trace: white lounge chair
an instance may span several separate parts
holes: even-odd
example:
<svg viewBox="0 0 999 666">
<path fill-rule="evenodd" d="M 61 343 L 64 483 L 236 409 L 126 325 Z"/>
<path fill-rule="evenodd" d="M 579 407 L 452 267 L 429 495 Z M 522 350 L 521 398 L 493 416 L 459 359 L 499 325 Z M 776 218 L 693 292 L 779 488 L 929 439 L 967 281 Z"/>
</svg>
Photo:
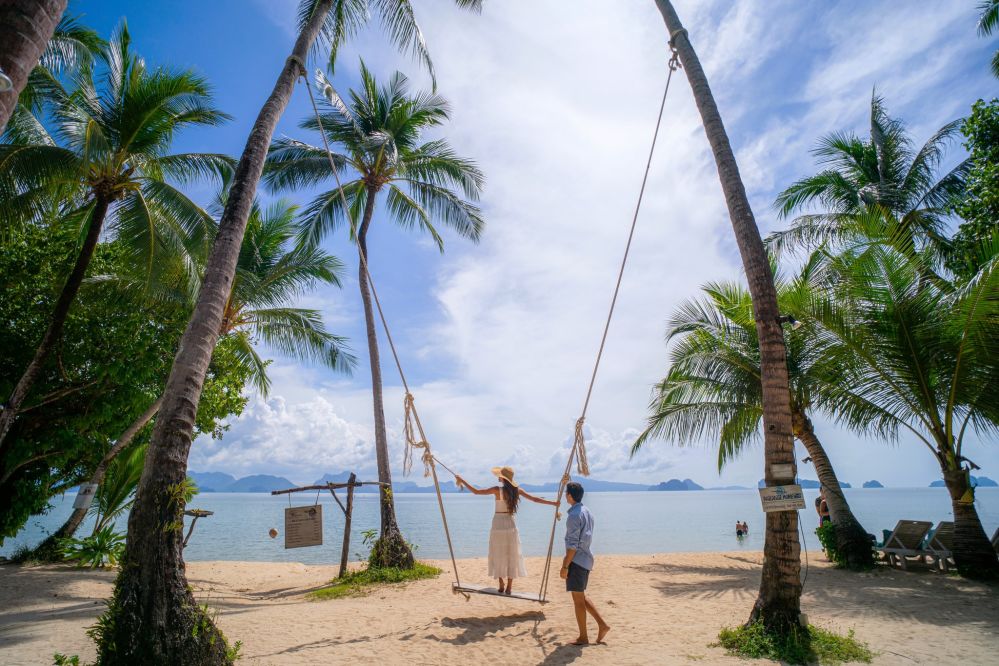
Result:
<svg viewBox="0 0 999 666">
<path fill-rule="evenodd" d="M 879 545 L 876 550 L 884 554 L 885 558 L 892 566 L 899 565 L 903 569 L 907 569 L 907 560 L 912 557 L 925 564 L 927 554 L 923 547 L 923 542 L 933 525 L 926 521 L 900 520 L 892 532 L 885 540 L 883 545 Z"/>
<path fill-rule="evenodd" d="M 953 540 L 955 527 L 953 522 L 949 521 L 941 521 L 933 531 L 928 535 L 926 544 L 923 548 L 927 557 L 933 559 L 938 566 L 944 571 L 948 570 L 950 565 L 953 564 Z"/>
</svg>

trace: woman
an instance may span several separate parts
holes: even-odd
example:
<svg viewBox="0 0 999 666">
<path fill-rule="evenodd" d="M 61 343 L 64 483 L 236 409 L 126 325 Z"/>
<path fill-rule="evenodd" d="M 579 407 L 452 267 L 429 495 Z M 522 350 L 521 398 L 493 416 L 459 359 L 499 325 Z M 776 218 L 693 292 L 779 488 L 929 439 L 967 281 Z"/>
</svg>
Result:
<svg viewBox="0 0 999 666">
<path fill-rule="evenodd" d="M 501 594 L 511 594 L 513 578 L 527 576 L 521 554 L 519 533 L 514 519 L 521 496 L 538 504 L 557 506 L 557 502 L 534 496 L 521 489 L 514 479 L 514 470 L 510 467 L 492 467 L 492 473 L 497 476 L 500 485 L 483 489 L 476 488 L 456 474 L 456 484 L 459 488 L 464 487 L 477 495 L 490 495 L 495 497 L 495 510 L 489 539 L 488 576 L 498 579 L 498 589 Z"/>
</svg>

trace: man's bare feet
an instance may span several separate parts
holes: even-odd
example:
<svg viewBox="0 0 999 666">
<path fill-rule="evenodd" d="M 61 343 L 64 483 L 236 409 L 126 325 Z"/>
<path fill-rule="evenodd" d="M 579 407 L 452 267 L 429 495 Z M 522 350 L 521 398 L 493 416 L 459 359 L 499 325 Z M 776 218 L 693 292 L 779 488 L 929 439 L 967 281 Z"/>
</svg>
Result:
<svg viewBox="0 0 999 666">
<path fill-rule="evenodd" d="M 570 643 L 570 645 L 579 646 L 585 646 L 589 645 L 588 637 L 579 637 L 574 641 Z"/>
<path fill-rule="evenodd" d="M 606 643 L 604 639 L 611 628 L 610 626 L 606 624 L 598 628 L 597 642 L 599 644 L 604 644 Z"/>
</svg>

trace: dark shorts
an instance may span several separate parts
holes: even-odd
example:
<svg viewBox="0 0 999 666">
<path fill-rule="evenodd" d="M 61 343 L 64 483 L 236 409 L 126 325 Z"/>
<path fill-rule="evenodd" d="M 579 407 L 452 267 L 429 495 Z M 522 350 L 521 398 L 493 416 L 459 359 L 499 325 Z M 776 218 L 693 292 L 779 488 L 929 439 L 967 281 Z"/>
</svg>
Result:
<svg viewBox="0 0 999 666">
<path fill-rule="evenodd" d="M 569 565 L 566 583 L 566 590 L 569 592 L 585 592 L 588 582 L 589 570 L 573 562 Z"/>
<path fill-rule="evenodd" d="M 824 524 L 828 522 L 831 522 L 831 517 L 827 515 L 828 516 L 822 516 L 821 519 L 821 524 Z"/>
</svg>

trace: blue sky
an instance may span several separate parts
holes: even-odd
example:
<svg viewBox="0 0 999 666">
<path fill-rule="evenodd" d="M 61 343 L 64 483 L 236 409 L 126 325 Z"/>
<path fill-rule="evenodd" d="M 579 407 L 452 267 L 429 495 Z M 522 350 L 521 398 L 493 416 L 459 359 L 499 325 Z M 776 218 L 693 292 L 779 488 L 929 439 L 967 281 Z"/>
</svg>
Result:
<svg viewBox="0 0 999 666">
<path fill-rule="evenodd" d="M 448 235 L 443 257 L 425 240 L 377 216 L 371 238 L 372 268 L 436 455 L 474 479 L 483 479 L 493 464 L 513 464 L 530 480 L 555 479 L 571 439 L 625 238 L 665 77 L 666 34 L 652 0 L 558 2 L 554 0 L 489 0 L 481 17 L 460 12 L 442 1 L 414 0 L 438 73 L 439 91 L 453 103 L 452 122 L 442 130 L 460 153 L 479 162 L 487 175 L 485 237 L 478 247 Z M 809 151 L 819 136 L 838 129 L 864 133 L 871 93 L 875 87 L 920 143 L 945 122 L 965 114 L 975 99 L 997 95 L 987 64 L 996 43 L 975 36 L 976 2 L 925 2 L 675 1 L 709 76 L 763 233 L 780 226 L 770 206 L 777 191 L 816 168 Z M 597 478 L 655 482 L 671 477 L 691 477 L 705 485 L 752 484 L 763 475 L 761 450 L 750 450 L 719 477 L 712 448 L 700 442 L 682 450 L 658 443 L 630 460 L 627 446 L 643 423 L 650 387 L 665 372 L 664 324 L 673 307 L 710 280 L 739 278 L 741 271 L 713 162 L 685 78 L 674 81 L 632 257 L 588 420 L 591 465 Z M 177 149 L 240 153 L 250 125 L 294 41 L 295 0 L 176 0 L 170 3 L 75 0 L 70 9 L 105 35 L 126 15 L 136 48 L 151 63 L 194 68 L 211 80 L 219 106 L 235 117 L 229 125 L 183 134 Z M 347 468 L 369 475 L 374 471 L 368 368 L 362 363 L 351 379 L 276 356 L 271 370 L 275 385 L 267 401 L 256 396 L 220 443 L 201 438 L 191 453 L 192 470 L 275 474 L 303 482 Z M 874 477 L 890 485 L 925 485 L 939 475 L 930 453 L 912 440 L 893 445 L 861 439 L 818 418 L 817 427 L 842 478 L 855 484 Z M 343 290 L 312 293 L 301 304 L 322 309 L 332 330 L 350 337 L 360 359 L 366 358 L 353 249 L 336 237 L 328 246 L 351 267 Z M 419 87 L 429 83 L 416 61 L 397 54 L 377 28 L 365 31 L 344 50 L 334 83 L 342 89 L 354 84 L 359 56 L 383 79 L 399 68 Z M 387 415 L 395 463 L 401 463 L 401 390 L 383 349 Z M 277 133 L 313 141 L 296 127 L 310 107 L 300 86 Z M 975 441 L 967 455 L 999 478 L 999 449 Z M 207 203 L 213 193 L 204 187 L 194 194 Z M 284 194 L 304 204 L 311 193 Z"/>
</svg>

